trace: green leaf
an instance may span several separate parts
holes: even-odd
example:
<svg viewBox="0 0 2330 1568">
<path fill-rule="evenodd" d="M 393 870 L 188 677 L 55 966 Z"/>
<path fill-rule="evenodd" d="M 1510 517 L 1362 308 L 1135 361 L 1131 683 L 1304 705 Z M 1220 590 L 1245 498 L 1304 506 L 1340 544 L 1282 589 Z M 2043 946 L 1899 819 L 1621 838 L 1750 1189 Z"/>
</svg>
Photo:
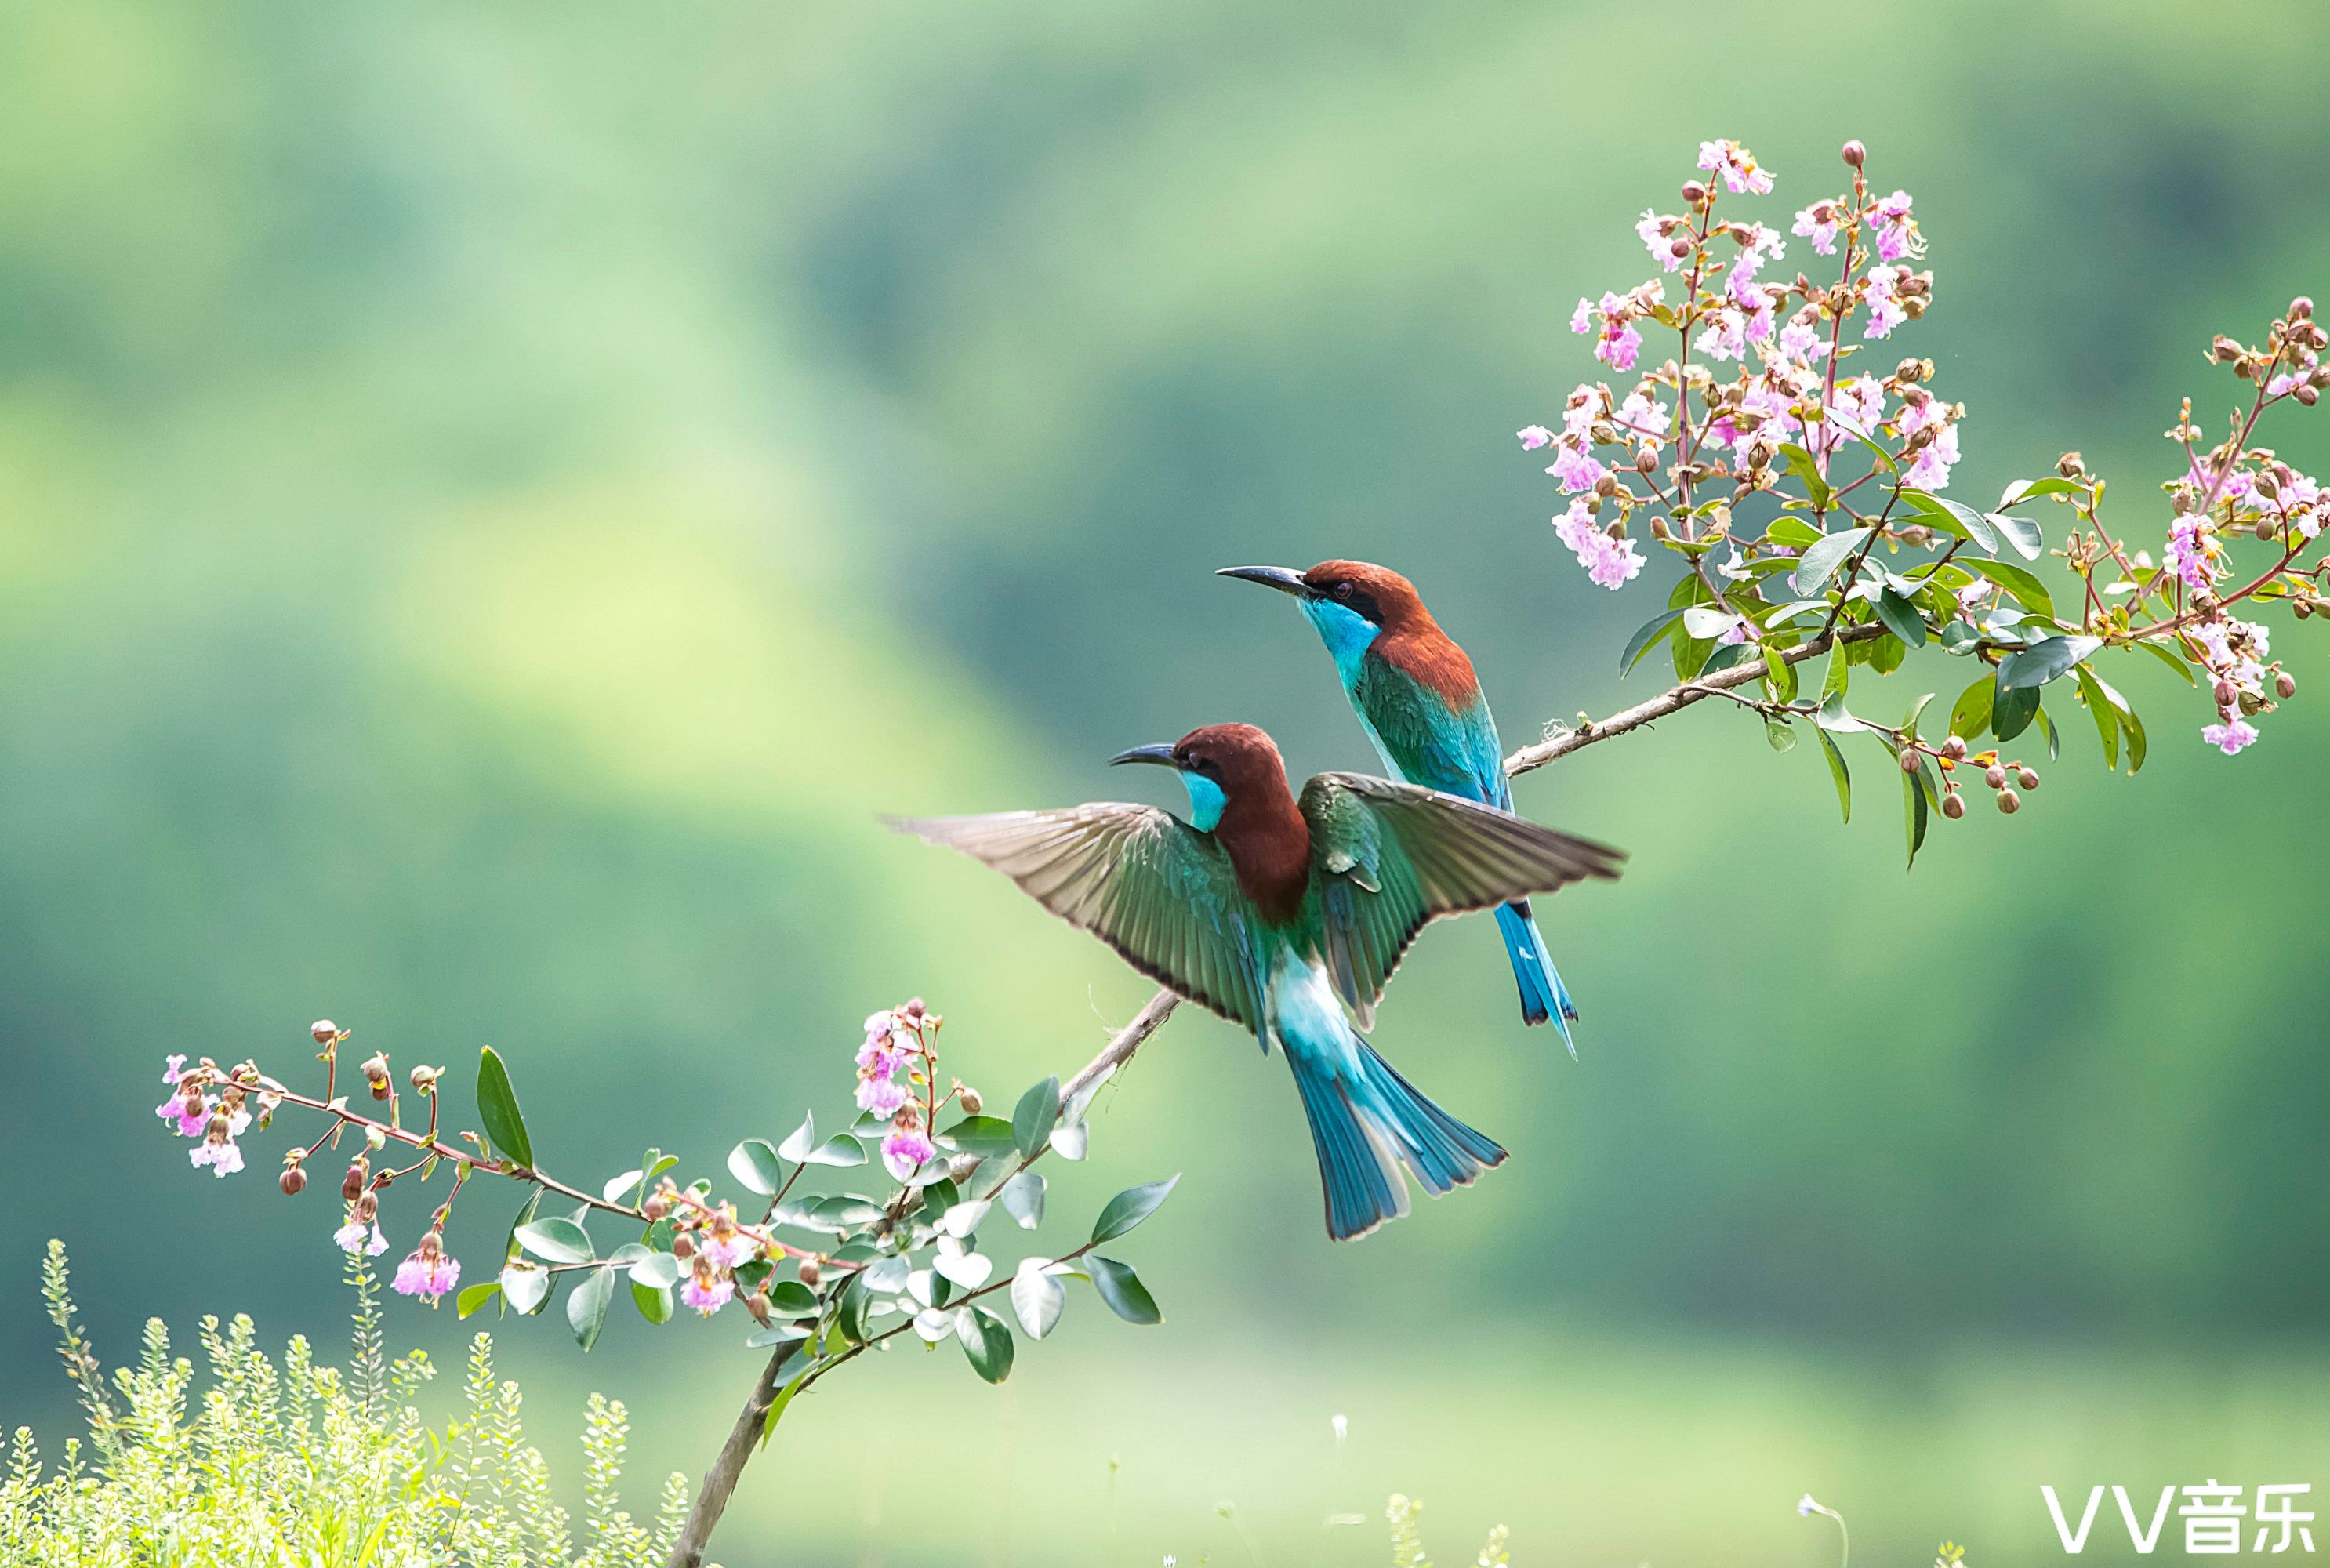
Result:
<svg viewBox="0 0 2330 1568">
<path fill-rule="evenodd" d="M 809 1337 L 809 1330 L 793 1325 L 772 1325 L 768 1327 L 758 1328 L 749 1336 L 744 1343 L 747 1348 L 762 1348 L 782 1344 L 804 1341 Z"/>
<path fill-rule="evenodd" d="M 525 1168 L 534 1168 L 534 1154 L 507 1068 L 498 1053 L 489 1045 L 482 1048 L 476 1098 L 486 1133 L 494 1150 Z"/>
<path fill-rule="evenodd" d="M 1132 1266 L 1093 1252 L 1084 1260 L 1087 1272 L 1103 1300 L 1121 1319 L 1138 1325 L 1153 1325 L 1162 1322 L 1160 1310 Z"/>
<path fill-rule="evenodd" d="M 957 1320 L 957 1336 L 975 1373 L 990 1384 L 1001 1384 L 1010 1374 L 1015 1354 L 1014 1339 L 1008 1326 L 983 1308 L 968 1308 Z"/>
<path fill-rule="evenodd" d="M 1779 452 L 1787 469 L 1800 480 L 1815 509 L 1825 512 L 1832 505 L 1833 490 L 1820 473 L 1816 461 L 1808 450 L 1798 445 L 1787 443 L 1780 446 Z"/>
<path fill-rule="evenodd" d="M 867 1337 L 865 1319 L 872 1300 L 861 1276 L 853 1274 L 844 1285 L 837 1301 L 836 1324 L 845 1337 L 854 1344 L 864 1344 Z"/>
<path fill-rule="evenodd" d="M 1799 678 L 1795 666 L 1783 657 L 1779 651 L 1766 645 L 1761 651 L 1766 672 L 1767 686 L 1774 700 L 1784 704 L 1793 702 L 1797 695 Z"/>
<path fill-rule="evenodd" d="M 1878 619 L 1908 647 L 1923 647 L 1928 638 L 1927 628 L 1922 616 L 1912 603 L 1888 586 L 1880 590 L 1873 603 Z"/>
<path fill-rule="evenodd" d="M 819 1369 L 820 1363 L 813 1357 L 807 1357 L 804 1365 L 771 1403 L 761 1435 L 761 1446 L 763 1451 L 782 1414 L 811 1374 Z M 780 1352 L 779 1362 L 785 1358 L 785 1353 Z"/>
<path fill-rule="evenodd" d="M 1826 534 L 1805 549 L 1789 581 L 1799 597 L 1811 597 L 1822 591 L 1854 550 L 1869 538 L 1872 531 L 1865 526 Z"/>
<path fill-rule="evenodd" d="M 1822 731 L 1838 733 L 1852 733 L 1864 732 L 1868 727 L 1847 711 L 1841 693 L 1824 697 L 1814 715 L 1814 722 Z"/>
<path fill-rule="evenodd" d="M 512 1219 L 505 1239 L 504 1261 L 516 1258 L 522 1250 L 516 1235 L 517 1231 L 532 1220 L 538 1209 L 542 1196 L 546 1189 L 535 1186 Z"/>
<path fill-rule="evenodd" d="M 1869 643 L 1858 645 L 1866 650 L 1866 661 L 1872 672 L 1881 675 L 1889 674 L 1899 668 L 1906 656 L 1907 646 L 1899 638 L 1889 632 Z"/>
<path fill-rule="evenodd" d="M 1179 1181 L 1179 1173 L 1170 1177 L 1124 1190 L 1112 1198 L 1103 1210 L 1089 1239 L 1094 1245 L 1118 1238 L 1140 1224 L 1162 1203 Z"/>
<path fill-rule="evenodd" d="M 816 1295 L 805 1285 L 794 1280 L 785 1280 L 771 1286 L 765 1291 L 772 1315 L 788 1318 L 815 1317 L 822 1308 Z"/>
<path fill-rule="evenodd" d="M 856 1137 L 848 1133 L 836 1133 L 808 1153 L 801 1163 L 834 1167 L 852 1167 L 867 1163 L 867 1157 L 862 1142 Z"/>
<path fill-rule="evenodd" d="M 1057 1278 L 1047 1272 L 1050 1260 L 1031 1256 L 1019 1261 L 1009 1290 L 1014 1311 L 1023 1329 L 1034 1339 L 1040 1340 L 1054 1327 L 1065 1306 L 1066 1289 Z"/>
<path fill-rule="evenodd" d="M 2002 744 L 2011 741 L 2027 727 L 2039 705 L 2040 694 L 2036 687 L 2001 687 L 1994 692 L 1992 716 L 1992 732 Z"/>
<path fill-rule="evenodd" d="M 2042 703 L 2034 712 L 2033 720 L 2042 732 L 2051 761 L 2060 757 L 2060 737 L 2053 720 L 2045 708 Z"/>
<path fill-rule="evenodd" d="M 780 1144 L 777 1153 L 784 1159 L 798 1164 L 804 1163 L 809 1154 L 816 1147 L 817 1138 L 813 1112 L 805 1114 L 803 1122 Z"/>
<path fill-rule="evenodd" d="M 1905 772 L 1901 775 L 1905 796 L 1905 829 L 1908 840 L 1908 864 L 1913 867 L 1916 855 L 1925 838 L 1928 824 L 1926 791 L 1920 786 L 1920 781 L 1915 774 Z"/>
<path fill-rule="evenodd" d="M 603 1267 L 591 1270 L 584 1282 L 570 1292 L 566 1308 L 569 1323 L 579 1346 L 586 1353 L 592 1347 L 604 1324 L 614 1293 L 614 1270 Z"/>
<path fill-rule="evenodd" d="M 1978 559 L 1963 559 L 1962 562 L 1968 571 L 1983 576 L 2008 591 L 2024 609 L 2051 620 L 2057 618 L 2051 593 L 2038 578 L 2027 571 L 2005 562 Z"/>
<path fill-rule="evenodd" d="M 2055 495 L 2077 495 L 2085 493 L 2085 486 L 2058 476 L 2051 476 L 2036 481 L 2018 480 L 2008 485 L 1998 505 L 2002 512 L 2028 499 Z"/>
<path fill-rule="evenodd" d="M 748 1138 L 736 1145 L 727 1157 L 727 1168 L 740 1184 L 759 1195 L 767 1196 L 774 1195 L 783 1184 L 783 1168 L 776 1150 L 763 1138 Z"/>
<path fill-rule="evenodd" d="M 1998 666 L 1997 678 L 2002 688 L 2037 687 L 2060 677 L 2102 646 L 2099 638 L 2082 636 L 2048 638 L 2010 656 Z"/>
<path fill-rule="evenodd" d="M 940 1134 L 935 1140 L 941 1148 L 986 1157 L 1013 1152 L 1017 1148 L 1012 1123 L 999 1118 L 981 1115 L 964 1119 Z"/>
<path fill-rule="evenodd" d="M 1655 617 L 1636 630 L 1626 645 L 1621 656 L 1620 671 L 1622 677 L 1654 646 L 1671 635 L 1684 612 L 1678 609 L 1666 611 Z"/>
<path fill-rule="evenodd" d="M 808 1215 L 815 1228 L 842 1232 L 880 1218 L 885 1210 L 881 1204 L 857 1195 L 837 1195 L 819 1199 L 810 1207 Z"/>
<path fill-rule="evenodd" d="M 1821 702 L 1824 705 L 1831 697 L 1841 699 L 1847 694 L 1851 666 L 1846 644 L 1840 641 L 1832 645 L 1820 694 Z"/>
<path fill-rule="evenodd" d="M 554 1217 L 522 1225 L 516 1233 L 517 1241 L 526 1250 L 550 1261 L 563 1263 L 590 1262 L 596 1255 L 592 1242 L 582 1226 L 570 1220 Z"/>
<path fill-rule="evenodd" d="M 1970 742 L 1979 738 L 1989 729 L 1996 683 L 1994 675 L 1986 671 L 1965 689 L 1953 705 L 1947 732 Z"/>
<path fill-rule="evenodd" d="M 2158 658 L 2183 677 L 2188 685 L 2197 685 L 2196 677 L 2192 667 L 2185 660 L 2159 642 L 2150 639 L 2141 639 L 2131 645 L 2141 648 Z"/>
<path fill-rule="evenodd" d="M 1019 1172 L 1009 1179 L 999 1192 L 999 1201 L 1021 1228 L 1033 1231 L 1040 1225 L 1044 1212 L 1047 1181 L 1042 1175 L 1032 1170 Z"/>
<path fill-rule="evenodd" d="M 541 1308 L 550 1293 L 554 1278 L 548 1270 L 521 1260 L 506 1264 L 498 1278 L 505 1299 L 512 1308 L 522 1315 L 530 1315 Z"/>
<path fill-rule="evenodd" d="M 1042 1148 L 1061 1110 L 1060 1082 L 1054 1075 L 1028 1088 L 1019 1099 L 1011 1120 L 1014 1145 L 1023 1158 L 1032 1159 Z"/>
<path fill-rule="evenodd" d="M 1969 506 L 1915 489 L 1904 491 L 1903 496 L 1927 522 L 1954 534 L 1972 541 L 1986 553 L 1994 553 L 1998 547 L 1998 537 L 1983 514 Z"/>
<path fill-rule="evenodd" d="M 493 1299 L 502 1294 L 502 1287 L 497 1280 L 471 1285 L 462 1289 L 457 1298 L 457 1312 L 459 1318 L 466 1319 Z"/>
<path fill-rule="evenodd" d="M 651 1286 L 641 1282 L 635 1270 L 628 1286 L 637 1310 L 648 1323 L 659 1326 L 671 1320 L 676 1311 L 675 1291 L 668 1286 Z"/>
<path fill-rule="evenodd" d="M 1816 728 L 1815 732 L 1822 742 L 1838 794 L 1843 821 L 1849 823 L 1851 808 L 1851 784 L 1848 768 L 1841 752 L 1834 741 L 1824 728 Z"/>
<path fill-rule="evenodd" d="M 2118 764 L 2120 729 L 2118 719 L 2098 687 L 2096 677 L 2083 665 L 2075 668 L 2074 673 L 2081 697 L 2098 731 L 2108 770 L 2116 770 Z"/>
<path fill-rule="evenodd" d="M 630 1264 L 630 1274 L 633 1282 L 652 1289 L 668 1288 L 677 1284 L 683 1271 L 680 1261 L 669 1252 L 650 1252 L 643 1258 Z"/>
<path fill-rule="evenodd" d="M 1987 519 L 2025 560 L 2036 560 L 2043 552 L 2043 536 L 2040 525 L 2032 520 L 1999 514 L 1987 514 Z"/>
<path fill-rule="evenodd" d="M 1801 551 L 1823 536 L 1821 532 L 1801 518 L 1783 515 L 1774 519 L 1766 527 L 1765 536 L 1766 542 Z"/>
<path fill-rule="evenodd" d="M 1793 750 L 1798 740 L 1792 725 L 1785 720 L 1772 718 L 1766 721 L 1766 741 L 1776 752 L 1785 753 Z"/>
</svg>

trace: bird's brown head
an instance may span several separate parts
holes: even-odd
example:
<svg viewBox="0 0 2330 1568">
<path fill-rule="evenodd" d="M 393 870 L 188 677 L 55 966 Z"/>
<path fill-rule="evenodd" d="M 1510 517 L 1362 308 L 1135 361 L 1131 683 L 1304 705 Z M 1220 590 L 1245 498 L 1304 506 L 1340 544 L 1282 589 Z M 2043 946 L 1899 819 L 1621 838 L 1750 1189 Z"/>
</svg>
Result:
<svg viewBox="0 0 2330 1568">
<path fill-rule="evenodd" d="M 1215 835 L 1228 855 L 1243 893 L 1274 920 L 1293 919 L 1301 904 L 1309 873 L 1309 828 L 1289 789 L 1280 753 L 1267 733 L 1252 725 L 1229 723 L 1206 726 L 1189 732 L 1177 742 L 1140 747 L 1119 754 L 1113 761 L 1151 763 L 1173 768 L 1180 775 L 1191 804 L 1190 826 Z"/>
<path fill-rule="evenodd" d="M 1288 793 L 1282 756 L 1268 733 L 1255 726 L 1239 723 L 1203 726 L 1186 734 L 1170 748 L 1174 764 L 1183 771 L 1212 780 L 1231 800 Z"/>
<path fill-rule="evenodd" d="M 1275 567 L 1223 568 L 1219 574 L 1244 579 L 1292 595 L 1308 604 L 1335 604 L 1384 630 L 1397 633 L 1430 627 L 1435 624 L 1412 584 L 1401 574 L 1374 563 L 1338 559 L 1322 562 L 1304 571 Z"/>
</svg>

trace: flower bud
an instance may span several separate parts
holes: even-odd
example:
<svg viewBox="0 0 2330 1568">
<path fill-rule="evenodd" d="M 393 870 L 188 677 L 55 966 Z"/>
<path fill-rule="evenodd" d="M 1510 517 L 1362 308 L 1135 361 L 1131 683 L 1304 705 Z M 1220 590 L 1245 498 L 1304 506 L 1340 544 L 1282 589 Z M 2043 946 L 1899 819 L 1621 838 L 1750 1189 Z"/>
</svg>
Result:
<svg viewBox="0 0 2330 1568">
<path fill-rule="evenodd" d="M 764 1327 L 769 1324 L 771 1306 L 768 1297 L 762 1291 L 756 1290 L 745 1299 L 744 1304 L 748 1312 L 754 1319 Z"/>
<path fill-rule="evenodd" d="M 1920 770 L 1921 760 L 1919 753 L 1912 748 L 1904 748 L 1899 753 L 1898 759 L 1901 770 L 1908 774 L 1915 774 Z"/>
<path fill-rule="evenodd" d="M 2006 775 L 2003 767 L 1994 761 L 1987 767 L 1984 773 L 1984 781 L 1987 786 L 1994 789 L 2003 789 L 2006 786 Z"/>
<path fill-rule="evenodd" d="M 384 1052 L 366 1059 L 359 1068 L 370 1086 L 372 1096 L 376 1100 L 387 1100 L 393 1093 L 387 1060 Z"/>
<path fill-rule="evenodd" d="M 1844 163 L 1849 166 L 1858 170 L 1862 168 L 1865 163 L 1866 150 L 1862 143 L 1856 139 L 1845 141 L 1841 149 L 1841 155 Z"/>
<path fill-rule="evenodd" d="M 821 1270 L 816 1258 L 805 1256 L 798 1261 L 797 1273 L 800 1283 L 813 1290 L 821 1283 Z"/>
<path fill-rule="evenodd" d="M 2284 670 L 2277 674 L 2275 681 L 2275 689 L 2278 697 L 2285 699 L 2294 696 L 2297 687 L 2297 683 L 2293 675 Z"/>
<path fill-rule="evenodd" d="M 641 1205 L 641 1212 L 651 1223 L 661 1221 L 670 1214 L 672 1205 L 668 1198 L 660 1191 L 649 1195 Z"/>
<path fill-rule="evenodd" d="M 417 1065 L 410 1071 L 409 1078 L 412 1087 L 421 1095 L 433 1095 L 436 1091 L 441 1069 L 424 1065 Z"/>
<path fill-rule="evenodd" d="M 295 1163 L 287 1166 L 279 1178 L 279 1187 L 286 1196 L 295 1196 L 305 1188 L 308 1179 L 301 1166 Z"/>
<path fill-rule="evenodd" d="M 2261 517 L 2255 524 L 2252 531 L 2257 538 L 2262 541 L 2271 541 L 2276 535 L 2278 525 L 2273 519 Z"/>
<path fill-rule="evenodd" d="M 360 1195 L 354 1204 L 354 1216 L 358 1222 L 368 1223 L 378 1215 L 378 1198 L 372 1190 L 366 1190 Z"/>
<path fill-rule="evenodd" d="M 1681 197 L 1687 206 L 1696 209 L 1705 204 L 1709 197 L 1709 188 L 1695 179 L 1686 181 L 1681 188 Z"/>
<path fill-rule="evenodd" d="M 2227 335 L 2220 334 L 2213 337 L 2212 345 L 2212 356 L 2217 363 L 2232 363 L 2240 360 L 2243 353 L 2242 347 L 2237 341 Z"/>
<path fill-rule="evenodd" d="M 1609 474 L 1605 472 L 1595 482 L 1594 490 L 1596 494 L 1605 498 L 1615 496 L 1617 486 L 1615 479 Z"/>
<path fill-rule="evenodd" d="M 1999 790 L 1996 798 L 1998 808 L 2002 814 L 2011 815 L 2019 809 L 2021 802 L 2020 796 L 2012 789 Z"/>
<path fill-rule="evenodd" d="M 311 1026 L 311 1034 L 319 1044 L 328 1044 L 337 1037 L 339 1033 L 337 1026 L 328 1019 L 317 1020 Z"/>
<path fill-rule="evenodd" d="M 1967 753 L 1968 749 L 1965 741 L 1961 737 L 1952 735 L 1946 740 L 1941 748 L 1941 753 L 1945 758 L 1954 761 L 1963 760 Z"/>
<path fill-rule="evenodd" d="M 2293 395 L 2303 406 L 2311 407 L 2316 404 L 2320 397 L 2320 392 L 2315 383 L 2309 381 L 2295 388 Z"/>
<path fill-rule="evenodd" d="M 2221 675 L 2214 684 L 2213 695 L 2217 704 L 2221 710 L 2230 709 L 2237 700 L 2238 689 L 2231 680 Z"/>
<path fill-rule="evenodd" d="M 1649 531 L 1653 539 L 1662 542 L 1669 541 L 1673 537 L 1667 520 L 1663 515 L 1652 517 L 1649 525 Z"/>
<path fill-rule="evenodd" d="M 1691 241 L 1683 236 L 1679 235 L 1671 241 L 1669 247 L 1670 255 L 1679 260 L 1687 258 L 1691 253 L 1692 248 Z"/>
<path fill-rule="evenodd" d="M 961 1107 L 967 1115 L 978 1116 L 983 1109 L 983 1099 L 974 1088 L 965 1087 L 960 1091 L 958 1098 Z"/>
<path fill-rule="evenodd" d="M 365 1190 L 369 1176 L 369 1164 L 367 1159 L 360 1156 L 347 1167 L 341 1191 L 345 1202 L 355 1203 Z"/>
<path fill-rule="evenodd" d="M 1961 793 L 1954 789 L 1944 793 L 1940 809 L 1947 819 L 1955 820 L 1964 817 L 1965 808 Z"/>
<path fill-rule="evenodd" d="M 2314 307 L 2313 302 L 2308 297 L 2298 296 L 2290 302 L 2287 314 L 2291 320 L 2306 320 L 2312 316 Z"/>
<path fill-rule="evenodd" d="M 684 1261 L 692 1258 L 697 1250 L 690 1233 L 683 1232 L 674 1237 L 671 1251 L 675 1256 Z"/>
<path fill-rule="evenodd" d="M 1647 475 L 1655 471 L 1658 460 L 1658 454 L 1655 448 L 1646 444 L 1638 451 L 1634 459 L 1634 467 L 1637 472 Z"/>
<path fill-rule="evenodd" d="M 911 997 L 899 1010 L 910 1020 L 919 1020 L 926 1015 L 927 1007 L 924 999 L 919 997 Z"/>
<path fill-rule="evenodd" d="M 2039 786 L 2040 780 L 2038 774 L 2033 770 L 2024 767 L 2017 770 L 2017 781 L 2022 790 L 2033 790 Z"/>
</svg>

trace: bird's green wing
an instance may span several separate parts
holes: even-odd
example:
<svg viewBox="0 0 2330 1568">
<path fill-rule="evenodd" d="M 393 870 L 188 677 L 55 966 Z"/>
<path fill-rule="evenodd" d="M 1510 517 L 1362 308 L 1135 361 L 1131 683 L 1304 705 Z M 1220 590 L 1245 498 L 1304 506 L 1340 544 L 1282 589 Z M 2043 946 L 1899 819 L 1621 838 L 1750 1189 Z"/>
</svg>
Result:
<svg viewBox="0 0 2330 1568">
<path fill-rule="evenodd" d="M 1328 772 L 1308 780 L 1299 802 L 1312 835 L 1313 876 L 1329 968 L 1339 992 L 1366 1029 L 1388 978 L 1422 927 L 1439 916 L 1491 908 L 1533 894 L 1549 894 L 1584 878 L 1615 878 L 1625 857 L 1622 852 L 1562 833 L 1477 803 L 1423 788 L 1361 775 Z"/>
<path fill-rule="evenodd" d="M 1005 874 L 1049 911 L 1103 940 L 1142 974 L 1264 1037 L 1262 992 L 1249 911 L 1224 853 L 1214 841 L 1168 812 L 1142 804 L 1097 803 L 1066 808 L 936 819 L 890 819 L 893 827 L 959 850 Z"/>
</svg>

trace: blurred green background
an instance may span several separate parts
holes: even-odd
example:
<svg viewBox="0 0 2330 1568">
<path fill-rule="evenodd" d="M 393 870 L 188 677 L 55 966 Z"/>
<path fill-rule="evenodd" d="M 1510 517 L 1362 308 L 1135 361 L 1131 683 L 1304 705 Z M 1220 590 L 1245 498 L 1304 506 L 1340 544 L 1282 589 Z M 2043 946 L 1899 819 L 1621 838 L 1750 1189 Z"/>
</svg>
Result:
<svg viewBox="0 0 2330 1568">
<path fill-rule="evenodd" d="M 5 5 L 0 104 L 0 1046 L 15 1198 L 0 1214 L 0 1424 L 68 1421 L 33 1286 L 40 1242 L 63 1235 L 101 1345 L 124 1355 L 142 1318 L 251 1309 L 269 1336 L 340 1337 L 330 1183 L 287 1203 L 255 1137 L 251 1175 L 213 1185 L 151 1119 L 167 1050 L 301 1069 L 308 1019 L 329 1015 L 405 1063 L 506 1051 L 553 1168 L 592 1180 L 658 1141 L 710 1172 L 733 1141 L 843 1106 L 861 1015 L 918 991 L 950 1015 L 951 1066 L 996 1097 L 1084 1060 L 1150 988 L 986 872 L 879 830 L 875 812 L 989 809 L 1173 789 L 1103 768 L 1115 750 L 1230 717 L 1270 727 L 1297 773 L 1370 760 L 1312 637 L 1285 605 L 1208 570 L 1349 554 L 1405 568 L 1481 666 L 1508 739 L 1654 690 L 1613 656 L 1664 589 L 1594 590 L 1546 527 L 1555 490 L 1511 439 L 1589 369 L 1568 307 L 1645 272 L 1632 219 L 1672 196 L 1703 137 L 1738 137 L 1780 176 L 1776 215 L 1835 189 L 1846 135 L 1918 199 L 1939 304 L 1896 339 L 1971 409 L 1955 493 L 1979 501 L 2079 446 L 2145 538 L 2178 395 L 2228 402 L 2197 350 L 2324 283 L 2319 18 L 2295 2 L 1436 7 L 1028 3 L 974 6 Z M 1416 1492 L 1444 1558 L 1501 1517 L 1530 1563 L 1832 1562 L 1831 1535 L 1790 1508 L 1804 1488 L 1846 1510 L 1868 1562 L 1920 1563 L 1946 1534 L 1988 1565 L 2057 1558 L 2037 1485 L 2330 1482 L 2321 884 L 2311 812 L 2330 747 L 2318 631 L 2279 621 L 2301 692 L 2238 763 L 2197 741 L 2205 706 L 2149 660 L 2118 672 L 2155 736 L 2141 779 L 2106 777 L 2080 715 L 2022 815 L 1946 825 L 1905 879 L 1893 782 L 1869 751 L 1849 828 L 1814 748 L 1776 757 L 1745 715 L 1706 708 L 1530 779 L 1522 809 L 1634 851 L 1627 880 L 1556 900 L 1544 924 L 1586 1011 L 1579 1063 L 1520 1027 L 1487 929 L 1435 930 L 1402 973 L 1377 1035 L 1389 1057 L 1515 1152 L 1508 1169 L 1358 1246 L 1330 1247 L 1291 1085 L 1226 1024 L 1184 1014 L 1100 1104 L 1093 1167 L 1054 1173 L 1064 1224 L 1127 1182 L 1184 1169 L 1179 1195 L 1131 1246 L 1170 1321 L 1136 1333 L 1083 1299 L 999 1394 L 945 1353 L 893 1355 L 799 1406 L 746 1483 L 717 1554 L 727 1564 L 1245 1562 L 1214 1503 L 1235 1498 L 1274 1565 L 1307 1561 L 1322 1512 L 1367 1512 L 1320 1560 L 1378 1562 L 1382 1495 Z M 557 1460 L 588 1386 L 630 1400 L 642 1471 L 702 1465 L 758 1360 L 730 1322 L 614 1327 L 585 1363 L 554 1321 L 501 1331 Z M 469 1326 L 398 1304 L 390 1337 L 454 1362 Z M 456 1222 L 456 1250 L 481 1269 L 514 1199 L 481 1191 Z M 1900 704 L 1967 674 L 1935 655 L 1891 679 Z M 2318 423 L 2269 433 L 2302 466 L 2330 459 Z M 389 1226 L 409 1246 L 421 1200 L 399 1191 Z"/>
</svg>

